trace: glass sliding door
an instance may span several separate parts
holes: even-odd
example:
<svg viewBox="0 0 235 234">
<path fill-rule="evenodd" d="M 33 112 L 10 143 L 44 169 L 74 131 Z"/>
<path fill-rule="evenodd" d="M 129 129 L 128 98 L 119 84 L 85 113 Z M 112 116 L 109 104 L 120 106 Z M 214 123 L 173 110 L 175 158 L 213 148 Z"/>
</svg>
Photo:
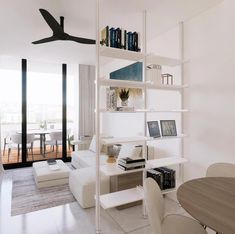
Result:
<svg viewBox="0 0 235 234">
<path fill-rule="evenodd" d="M 62 82 L 62 64 L 45 63 L 28 61 L 27 86 L 27 153 L 28 151 L 27 161 L 32 161 L 43 160 L 51 158 L 62 158 L 62 95 L 63 91 Z"/>
<path fill-rule="evenodd" d="M 68 65 L 67 68 L 67 119 L 67 156 L 70 157 L 75 145 L 75 142 L 78 138 L 78 86 L 78 65 Z"/>
<path fill-rule="evenodd" d="M 1 135 L 1 140 L 2 158 L 3 164 L 10 164 L 22 162 L 22 138 L 21 131 L 22 115 L 21 102 L 22 98 L 21 83 L 21 60 L 7 57 L 1 57 L 0 60 L 0 113 Z"/>
</svg>

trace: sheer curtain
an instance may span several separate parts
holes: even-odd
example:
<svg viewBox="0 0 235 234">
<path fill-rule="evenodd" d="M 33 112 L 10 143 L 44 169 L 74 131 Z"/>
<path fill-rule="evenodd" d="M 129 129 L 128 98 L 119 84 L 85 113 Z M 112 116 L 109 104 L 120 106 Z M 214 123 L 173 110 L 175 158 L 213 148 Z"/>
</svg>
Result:
<svg viewBox="0 0 235 234">
<path fill-rule="evenodd" d="M 79 121 L 79 136 L 88 135 L 92 136 L 94 134 L 95 130 L 95 115 L 94 111 L 95 107 L 95 83 L 94 85 L 95 77 L 95 66 L 87 65 L 79 65 Z"/>
</svg>

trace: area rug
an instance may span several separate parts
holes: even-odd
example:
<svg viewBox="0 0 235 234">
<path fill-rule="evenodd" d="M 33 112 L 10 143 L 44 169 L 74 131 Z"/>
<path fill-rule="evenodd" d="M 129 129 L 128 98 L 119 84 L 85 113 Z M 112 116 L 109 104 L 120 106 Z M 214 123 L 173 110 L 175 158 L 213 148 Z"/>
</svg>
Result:
<svg viewBox="0 0 235 234">
<path fill-rule="evenodd" d="M 37 189 L 34 179 L 32 168 L 24 168 L 22 169 L 16 169 L 11 171 L 13 184 L 12 193 L 12 199 L 11 214 L 12 216 L 17 215 L 48 208 L 65 204 L 70 203 L 75 201 L 75 199 L 70 191 L 69 184 Z"/>
</svg>

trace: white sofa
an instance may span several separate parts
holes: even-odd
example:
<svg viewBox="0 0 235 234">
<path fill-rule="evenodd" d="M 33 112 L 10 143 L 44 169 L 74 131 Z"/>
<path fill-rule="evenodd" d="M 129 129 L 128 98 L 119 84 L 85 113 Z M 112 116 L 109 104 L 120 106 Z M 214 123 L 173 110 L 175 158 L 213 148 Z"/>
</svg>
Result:
<svg viewBox="0 0 235 234">
<path fill-rule="evenodd" d="M 87 208 L 95 206 L 95 186 L 96 176 L 95 172 L 96 172 L 95 168 L 96 160 L 96 140 L 94 136 L 88 150 L 80 150 L 72 152 L 72 158 L 71 162 L 72 166 L 77 169 L 70 173 L 69 179 L 69 183 L 70 189 L 72 193 L 78 202 L 83 208 Z M 101 194 L 105 194 L 110 192 L 110 186 L 109 177 L 105 176 L 106 175 L 101 174 L 101 185 L 100 190 Z M 106 162 L 107 156 L 106 154 L 102 154 L 100 158 L 101 165 Z"/>
</svg>

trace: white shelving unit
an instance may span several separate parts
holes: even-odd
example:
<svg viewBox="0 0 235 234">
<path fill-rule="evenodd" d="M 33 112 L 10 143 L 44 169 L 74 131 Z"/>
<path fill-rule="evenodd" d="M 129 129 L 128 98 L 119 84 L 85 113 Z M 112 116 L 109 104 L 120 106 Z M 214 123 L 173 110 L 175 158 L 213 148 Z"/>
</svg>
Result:
<svg viewBox="0 0 235 234">
<path fill-rule="evenodd" d="M 107 57 L 113 59 L 120 59 L 134 61 L 142 61 L 144 68 L 149 64 L 158 64 L 164 66 L 180 66 L 182 71 L 183 65 L 183 56 L 179 59 L 174 59 L 146 53 L 146 11 L 143 12 L 143 41 L 141 51 L 143 52 L 136 52 L 120 49 L 107 47 L 99 45 L 100 37 L 99 8 L 99 0 L 97 0 L 97 14 L 96 37 L 97 44 L 96 45 L 96 98 L 96 135 L 100 137 L 100 114 L 111 113 L 115 114 L 117 113 L 136 114 L 141 113 L 143 114 L 144 136 L 140 136 L 116 138 L 102 139 L 99 137 L 96 138 L 96 150 L 97 154 L 96 161 L 96 212 L 96 234 L 100 233 L 100 205 L 104 210 L 133 202 L 143 200 L 144 196 L 143 189 L 137 188 L 133 188 L 108 194 L 100 195 L 100 174 L 101 172 L 108 176 L 115 176 L 142 171 L 143 171 L 143 176 L 146 176 L 146 169 L 150 168 L 175 165 L 182 165 L 187 162 L 183 154 L 183 138 L 187 135 L 183 134 L 173 137 L 152 138 L 147 136 L 147 117 L 148 113 L 159 113 L 163 112 L 176 113 L 180 113 L 182 119 L 184 113 L 189 111 L 183 108 L 183 101 L 182 97 L 184 89 L 188 87 L 183 81 L 183 74 L 181 71 L 181 85 L 155 85 L 150 82 L 146 82 L 146 69 L 143 70 L 143 82 L 118 80 L 112 80 L 100 77 L 100 57 Z M 100 166 L 100 144 L 110 145 L 124 143 L 136 142 L 143 144 L 143 155 L 146 160 L 146 167 L 129 171 L 123 171 L 116 165 L 112 167 L 106 165 L 104 166 Z M 144 96 L 144 104 L 143 109 L 132 111 L 108 111 L 100 108 L 100 86 L 118 87 L 123 88 L 139 88 L 143 90 Z M 181 109 L 163 110 L 158 110 L 148 109 L 147 104 L 146 97 L 148 89 L 172 91 L 176 91 L 181 93 Z M 179 157 L 169 157 L 150 160 L 147 160 L 146 155 L 146 145 L 148 141 L 155 141 L 175 139 L 178 138 L 181 142 L 181 153 Z M 166 194 L 176 190 L 176 188 L 168 190 L 165 190 L 161 193 Z M 183 54 L 183 48 L 181 45 L 181 54 Z M 183 133 L 183 128 L 179 131 Z"/>
</svg>

